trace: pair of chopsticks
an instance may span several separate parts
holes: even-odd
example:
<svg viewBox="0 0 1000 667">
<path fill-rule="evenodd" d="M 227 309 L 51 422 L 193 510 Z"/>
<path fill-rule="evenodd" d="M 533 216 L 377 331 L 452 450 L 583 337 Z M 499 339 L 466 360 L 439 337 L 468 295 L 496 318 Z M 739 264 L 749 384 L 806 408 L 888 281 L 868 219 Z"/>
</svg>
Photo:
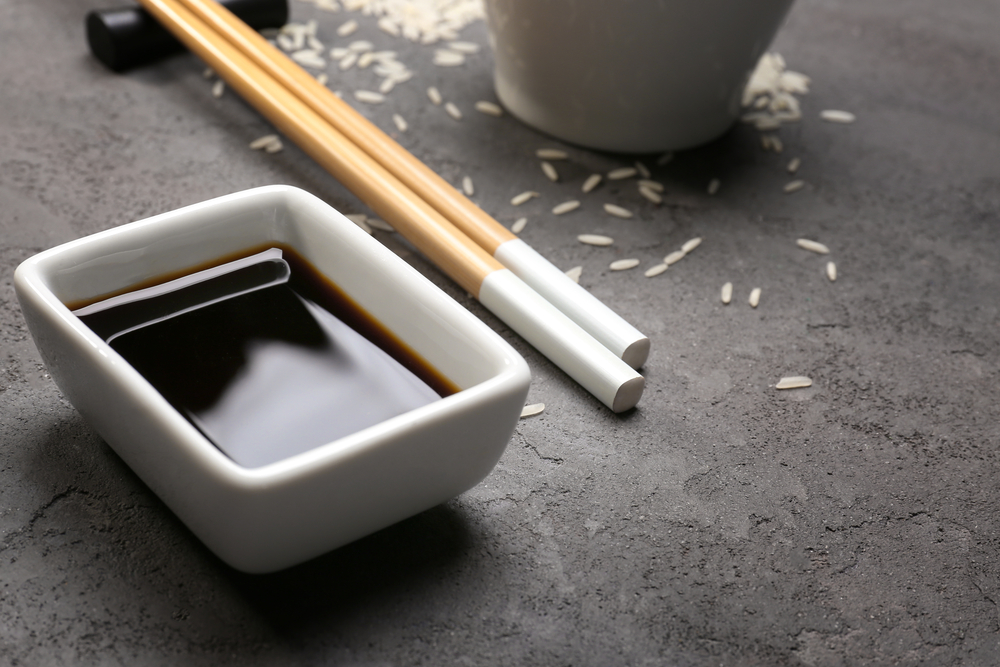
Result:
<svg viewBox="0 0 1000 667">
<path fill-rule="evenodd" d="M 620 412 L 635 406 L 642 394 L 645 380 L 634 370 L 648 355 L 649 340 L 568 278 L 298 66 L 215 0 L 139 0 L 140 4 L 223 79 L 237 93 L 407 239 L 456 282 L 613 411 Z"/>
</svg>

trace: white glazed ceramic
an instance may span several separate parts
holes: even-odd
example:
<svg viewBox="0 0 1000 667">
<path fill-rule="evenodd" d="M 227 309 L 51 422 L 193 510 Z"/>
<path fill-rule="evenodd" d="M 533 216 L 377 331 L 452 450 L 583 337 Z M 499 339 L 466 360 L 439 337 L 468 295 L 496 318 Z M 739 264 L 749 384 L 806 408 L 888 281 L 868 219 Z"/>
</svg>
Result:
<svg viewBox="0 0 1000 667">
<path fill-rule="evenodd" d="M 511 113 L 529 125 L 565 141 L 602 150 L 636 153 L 681 149 L 705 143 L 725 132 L 738 117 L 743 86 L 783 21 L 793 0 L 486 0 L 495 60 L 495 83 L 498 97 Z"/>
<path fill-rule="evenodd" d="M 15 288 L 32 336 L 53 378 L 72 403 L 105 440 L 210 549 L 235 568 L 250 572 L 271 572 L 307 560 L 456 496 L 483 480 L 498 460 L 512 433 L 526 397 L 530 376 L 526 363 L 504 340 L 423 276 L 322 201 L 296 188 L 273 186 L 231 195 L 119 227 L 51 249 L 25 261 L 15 272 Z M 256 469 L 242 468 L 211 444 L 145 380 L 63 305 L 100 296 L 162 276 L 270 242 L 290 245 L 463 391 L 310 451 Z"/>
</svg>

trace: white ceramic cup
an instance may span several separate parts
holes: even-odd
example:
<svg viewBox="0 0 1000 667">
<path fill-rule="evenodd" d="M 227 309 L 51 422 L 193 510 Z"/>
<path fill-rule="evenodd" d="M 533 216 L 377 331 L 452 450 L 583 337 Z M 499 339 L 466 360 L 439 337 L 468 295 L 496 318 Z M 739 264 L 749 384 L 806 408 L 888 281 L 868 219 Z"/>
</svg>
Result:
<svg viewBox="0 0 1000 667">
<path fill-rule="evenodd" d="M 495 58 L 495 85 L 500 100 L 512 114 L 529 125 L 562 140 L 587 147 L 618 152 L 640 153 L 682 149 L 706 143 L 724 133 L 739 117 L 742 90 L 758 60 L 770 44 L 794 0 L 486 0 L 488 19 Z"/>
</svg>

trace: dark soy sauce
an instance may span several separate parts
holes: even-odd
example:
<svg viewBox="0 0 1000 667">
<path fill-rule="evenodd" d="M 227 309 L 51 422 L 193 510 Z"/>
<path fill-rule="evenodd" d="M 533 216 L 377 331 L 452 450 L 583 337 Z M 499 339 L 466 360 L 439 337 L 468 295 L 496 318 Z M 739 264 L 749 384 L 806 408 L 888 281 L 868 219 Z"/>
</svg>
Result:
<svg viewBox="0 0 1000 667">
<path fill-rule="evenodd" d="M 222 451 L 243 467 L 258 467 L 301 453 L 457 392 L 458 388 L 426 363 L 292 250 L 284 246 L 238 262 L 221 262 L 213 269 L 102 301 L 76 311 L 80 319 L 139 371 L 168 401 Z M 181 279 L 194 283 L 179 287 Z"/>
</svg>

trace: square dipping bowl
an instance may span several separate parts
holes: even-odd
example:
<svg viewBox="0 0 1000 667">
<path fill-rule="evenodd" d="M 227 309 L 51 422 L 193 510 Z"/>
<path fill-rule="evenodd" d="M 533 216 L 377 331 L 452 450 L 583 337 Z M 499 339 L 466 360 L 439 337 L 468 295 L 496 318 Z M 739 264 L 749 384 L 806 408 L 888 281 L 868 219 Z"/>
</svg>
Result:
<svg viewBox="0 0 1000 667">
<path fill-rule="evenodd" d="M 201 541 L 233 568 L 252 573 L 271 572 L 303 562 L 448 500 L 478 484 L 495 466 L 511 437 L 527 395 L 530 374 L 524 359 L 502 338 L 426 278 L 327 204 L 300 189 L 284 186 L 269 186 L 226 196 L 115 228 L 53 248 L 24 261 L 15 272 L 15 289 L 32 337 L 53 379 L 86 420 Z M 193 270 L 268 243 L 290 247 L 416 353 L 459 388 L 458 392 L 318 447 L 255 468 L 240 466 L 211 442 L 123 358 L 71 312 L 67 305 L 89 301 Z"/>
</svg>

